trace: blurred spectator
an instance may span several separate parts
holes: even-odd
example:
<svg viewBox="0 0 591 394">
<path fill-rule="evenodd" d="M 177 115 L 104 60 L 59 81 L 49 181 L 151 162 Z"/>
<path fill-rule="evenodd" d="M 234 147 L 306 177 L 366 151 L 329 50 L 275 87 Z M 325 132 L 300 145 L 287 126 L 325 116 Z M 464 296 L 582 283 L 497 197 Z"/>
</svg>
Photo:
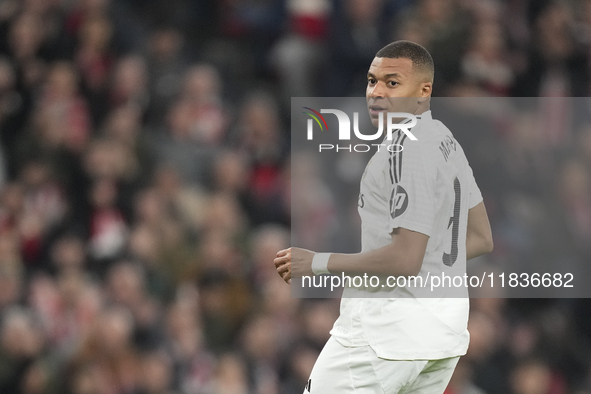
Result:
<svg viewBox="0 0 591 394">
<path fill-rule="evenodd" d="M 168 205 L 177 218 L 191 232 L 201 229 L 204 223 L 207 207 L 207 202 L 208 196 L 205 191 L 200 188 L 193 185 L 188 185 L 182 181 L 179 172 L 169 165 L 164 165 L 157 169 L 154 179 L 154 186 L 160 196 L 163 200 L 164 204 Z"/>
<path fill-rule="evenodd" d="M 507 95 L 513 78 L 513 73 L 505 58 L 505 51 L 501 28 L 497 23 L 485 23 L 477 26 L 469 49 L 462 62 L 463 71 L 467 79 L 474 81 L 483 87 L 490 95 L 501 96 Z"/>
<path fill-rule="evenodd" d="M 110 44 L 112 37 L 112 26 L 110 21 L 107 17 L 100 15 L 95 15 L 86 18 L 80 28 L 78 35 L 78 47 L 76 55 L 76 62 L 81 72 L 83 82 L 87 89 L 93 94 L 100 94 L 106 87 L 107 78 L 113 63 L 113 56 L 110 52 Z"/>
<path fill-rule="evenodd" d="M 90 333 L 71 362 L 70 368 L 75 375 L 81 369 L 90 368 L 96 379 L 100 380 L 99 392 L 106 390 L 119 393 L 132 391 L 137 389 L 139 385 L 138 378 L 138 354 L 132 342 L 132 335 L 134 327 L 133 318 L 129 312 L 121 307 L 111 307 L 102 311 L 95 321 Z M 95 379 L 95 384 L 99 383 Z"/>
<path fill-rule="evenodd" d="M 494 323 L 490 316 L 472 311 L 469 322 L 469 330 L 471 334 L 471 340 L 468 351 L 465 359 L 469 364 L 465 366 L 465 370 L 460 369 L 456 378 L 461 381 L 455 383 L 461 386 L 473 384 L 461 374 L 470 371 L 473 376 L 475 384 L 486 392 L 510 392 L 505 377 L 510 368 L 510 364 L 512 361 L 506 353 L 506 349 L 501 346 L 503 333 L 498 329 L 502 328 Z"/>
<path fill-rule="evenodd" d="M 33 160 L 25 164 L 22 170 L 21 181 L 23 188 L 23 195 L 21 219 L 18 225 L 21 238 L 21 244 L 24 261 L 30 265 L 36 265 L 40 263 L 41 253 L 44 238 L 52 228 L 58 224 L 64 217 L 67 207 L 62 190 L 53 179 L 48 162 Z"/>
<path fill-rule="evenodd" d="M 36 123 L 42 138 L 41 146 L 49 150 L 61 148 L 79 154 L 84 149 L 91 133 L 91 126 L 88 108 L 85 100 L 78 91 L 78 76 L 72 64 L 65 62 L 59 62 L 52 65 L 48 73 L 47 82 L 40 97 Z"/>
<path fill-rule="evenodd" d="M 560 172 L 560 177 L 561 183 L 559 189 L 560 198 L 566 214 L 566 219 L 574 244 L 583 252 L 588 256 L 591 251 L 589 247 L 591 239 L 591 175 L 588 170 L 588 167 L 578 160 L 570 160 L 562 165 Z"/>
<path fill-rule="evenodd" d="M 321 244 L 326 244 L 331 237 L 332 226 L 334 222 L 334 199 L 329 189 L 322 182 L 320 175 L 320 163 L 312 155 L 299 153 L 292 158 L 291 182 L 292 186 L 291 194 L 294 220 L 292 224 L 292 242 L 313 250 Z"/>
<path fill-rule="evenodd" d="M 0 387 L 2 392 L 11 393 L 16 393 L 20 391 L 21 383 L 25 376 L 29 364 L 38 357 L 40 357 L 44 349 L 45 345 L 42 333 L 32 313 L 26 310 L 15 307 L 4 312 L 0 335 L 0 365 L 2 365 L 0 377 Z"/>
<path fill-rule="evenodd" d="M 169 107 L 167 118 L 168 134 L 158 136 L 154 143 L 158 146 L 158 150 L 161 161 L 173 166 L 181 175 L 184 180 L 192 184 L 204 184 L 208 177 L 216 150 L 221 144 L 226 135 L 228 124 L 229 109 L 222 97 L 221 83 L 217 69 L 208 65 L 197 65 L 187 71 L 184 77 L 184 88 L 175 102 Z"/>
<path fill-rule="evenodd" d="M 317 96 L 320 91 L 321 82 L 317 76 L 322 72 L 321 67 L 324 62 L 325 41 L 329 28 L 329 18 L 331 7 L 329 0 L 319 0 L 303 2 L 295 0 L 289 0 L 287 4 L 290 20 L 290 33 L 278 41 L 272 52 L 272 62 L 278 70 L 284 105 L 289 106 L 291 97 L 304 97 Z"/>
<path fill-rule="evenodd" d="M 276 369 L 273 367 L 279 362 L 279 353 L 283 350 L 278 342 L 279 336 L 278 327 L 271 316 L 260 315 L 251 319 L 243 330 L 242 335 L 242 348 L 244 350 L 248 373 L 250 382 L 255 392 L 279 392 L 279 378 Z"/>
<path fill-rule="evenodd" d="M 172 361 L 165 352 L 151 352 L 144 355 L 141 362 L 140 383 L 140 393 L 145 394 L 173 394 L 176 392 L 172 390 L 173 378 Z"/>
<path fill-rule="evenodd" d="M 230 150 L 219 153 L 214 164 L 213 177 L 214 189 L 219 191 L 238 195 L 242 199 L 246 198 L 245 194 L 249 185 L 248 180 L 251 170 L 247 155 L 235 150 Z"/>
<path fill-rule="evenodd" d="M 8 175 L 15 176 L 17 169 L 11 166 L 14 160 L 16 144 L 20 130 L 24 123 L 26 111 L 26 105 L 23 95 L 18 89 L 16 71 L 8 58 L 0 58 L 0 128 L 2 132 L 0 135 L 0 141 L 2 141 L 2 149 L 0 149 L 1 161 L 1 176 L 4 181 Z"/>
<path fill-rule="evenodd" d="M 92 179 L 108 178 L 109 179 L 119 179 L 124 178 L 132 171 L 128 168 L 133 164 L 128 164 L 129 158 L 125 157 L 126 151 L 125 146 L 117 141 L 112 139 L 93 140 L 83 158 L 84 162 L 84 169 L 87 175 Z"/>
<path fill-rule="evenodd" d="M 65 32 L 69 36 L 76 36 L 80 34 L 86 22 L 94 18 L 106 18 L 111 26 L 112 48 L 116 54 L 127 53 L 131 49 L 138 46 L 141 41 L 141 29 L 135 15 L 130 12 L 126 5 L 120 2 L 109 0 L 80 0 L 66 8 L 66 17 L 63 23 Z"/>
<path fill-rule="evenodd" d="M 89 197 L 91 209 L 89 226 L 91 255 L 94 259 L 101 260 L 115 259 L 122 251 L 127 237 L 128 229 L 121 210 L 117 206 L 117 185 L 113 180 L 107 179 L 100 179 L 95 181 L 91 187 Z"/>
<path fill-rule="evenodd" d="M 215 359 L 205 346 L 201 324 L 199 320 L 200 312 L 196 301 L 192 295 L 187 297 L 180 298 L 168 308 L 166 323 L 166 345 L 173 357 L 175 366 L 177 386 L 181 388 L 182 392 L 197 393 L 207 392 L 207 388 L 213 379 L 215 364 Z M 196 294 L 195 289 L 185 286 L 182 291 Z"/>
<path fill-rule="evenodd" d="M 186 65 L 182 55 L 182 51 L 184 38 L 180 31 L 172 27 L 157 30 L 151 35 L 149 43 L 149 55 L 148 60 L 149 80 L 151 101 L 150 108 L 147 114 L 151 123 L 159 127 L 163 126 L 165 115 L 173 98 L 177 96 L 182 88 L 182 76 L 185 71 Z"/>
<path fill-rule="evenodd" d="M 302 306 L 300 300 L 287 293 L 273 281 L 267 281 L 266 285 L 262 292 L 264 298 L 260 309 L 273 319 L 273 324 L 277 327 L 278 343 L 282 348 L 289 346 L 297 335 L 299 328 L 299 308 Z"/>
<path fill-rule="evenodd" d="M 458 363 L 448 386 L 444 393 L 445 394 L 485 394 L 485 392 L 474 384 L 471 380 L 471 367 L 469 363 L 463 357 Z"/>
<path fill-rule="evenodd" d="M 39 66 L 37 57 L 41 49 L 44 39 L 43 23 L 41 23 L 41 16 L 34 13 L 23 12 L 15 18 L 10 27 L 8 39 L 9 52 L 11 56 L 22 70 L 25 75 L 36 72 L 34 70 Z"/>
<path fill-rule="evenodd" d="M 320 351 L 330 336 L 329 333 L 333 324 L 337 317 L 337 310 L 333 307 L 334 301 L 332 300 L 321 300 L 323 301 L 310 302 L 306 307 L 301 309 L 301 315 L 304 331 L 304 339 L 306 340 L 319 351 Z"/>
<path fill-rule="evenodd" d="M 128 56 L 121 59 L 116 65 L 113 73 L 113 77 L 110 95 L 110 103 L 112 108 L 116 108 L 124 106 L 130 107 L 134 106 L 140 110 L 140 115 L 148 107 L 149 101 L 149 95 L 147 79 L 147 71 L 145 62 L 143 58 L 139 56 Z"/>
<path fill-rule="evenodd" d="M 2 209 L 0 212 L 0 227 L 4 241 L 14 241 L 10 243 L 16 245 L 20 240 L 17 235 L 17 227 L 23 211 L 23 205 L 24 191 L 21 185 L 15 182 L 5 186 L 2 191 Z M 10 257 L 20 262 L 20 250 Z M 4 250 L 5 254 L 8 251 Z"/>
<path fill-rule="evenodd" d="M 89 333 L 93 323 L 102 306 L 99 290 L 96 285 L 85 276 L 83 272 L 68 271 L 60 274 L 56 280 L 44 275 L 36 276 L 31 283 L 29 302 L 32 308 L 39 317 L 49 344 L 64 355 L 70 356 L 86 337 Z"/>
<path fill-rule="evenodd" d="M 218 363 L 216 373 L 216 377 L 213 384 L 212 391 L 221 394 L 246 394 L 249 392 L 249 388 L 245 364 L 239 355 L 229 353 L 221 357 Z"/>
<path fill-rule="evenodd" d="M 587 56 L 582 52 L 580 44 L 573 32 L 573 20 L 571 10 L 566 3 L 552 0 L 546 0 L 539 2 L 529 2 L 529 17 L 532 24 L 532 38 L 527 69 L 517 79 L 512 93 L 517 96 L 532 97 L 538 96 L 547 97 L 577 97 L 589 95 L 589 66 Z"/>
<path fill-rule="evenodd" d="M 318 357 L 319 352 L 307 345 L 298 345 L 288 352 L 291 356 L 288 362 L 288 368 L 287 377 L 283 379 L 284 383 L 280 391 L 281 393 L 290 394 L 295 394 L 300 392 L 302 387 L 305 387 L 315 362 Z"/>
<path fill-rule="evenodd" d="M 264 286 L 272 280 L 275 273 L 266 269 L 269 259 L 273 260 L 276 256 L 277 251 L 285 249 L 289 246 L 291 241 L 289 231 L 285 228 L 274 225 L 266 225 L 258 228 L 253 231 L 251 244 L 252 248 L 251 256 L 252 260 L 252 265 L 251 270 L 253 283 L 257 289 L 266 290 Z"/>
<path fill-rule="evenodd" d="M 161 316 L 160 303 L 148 294 L 148 290 L 149 285 L 147 276 L 141 266 L 128 262 L 119 262 L 110 268 L 106 280 L 109 300 L 115 304 L 123 306 L 131 313 L 135 321 L 134 334 L 133 338 L 135 343 L 139 348 L 148 349 L 159 343 L 157 331 L 158 320 Z"/>
<path fill-rule="evenodd" d="M 7 261 L 2 261 L 0 264 L 0 311 L 3 311 L 13 305 L 19 303 L 24 291 L 24 276 L 21 267 L 15 264 L 11 264 Z M 4 240 L 0 240 L 1 243 L 5 242 Z"/>
<path fill-rule="evenodd" d="M 131 104 L 118 107 L 110 112 L 103 123 L 103 133 L 105 137 L 118 143 L 134 157 L 137 159 L 138 168 L 142 170 L 137 174 L 136 181 L 140 184 L 145 184 L 149 182 L 150 177 L 154 171 L 155 159 L 153 152 L 150 150 L 149 145 L 141 136 L 143 132 L 141 120 L 142 113 L 140 107 Z"/>
<path fill-rule="evenodd" d="M 186 73 L 183 91 L 179 99 L 171 109 L 170 120 L 171 133 L 175 138 L 183 140 L 192 140 L 204 145 L 215 146 L 224 138 L 227 125 L 226 121 L 227 109 L 224 105 L 221 95 L 222 91 L 220 76 L 214 67 L 205 65 L 191 67 Z"/>
<path fill-rule="evenodd" d="M 396 18 L 393 26 L 402 28 L 394 33 L 394 38 L 415 40 L 425 46 L 430 52 L 433 58 L 435 66 L 435 87 L 434 96 L 445 95 L 447 89 L 462 78 L 461 65 L 461 58 L 467 47 L 468 27 L 469 15 L 468 10 L 461 7 L 456 0 L 418 0 L 415 7 L 409 7 L 401 12 Z"/>
<path fill-rule="evenodd" d="M 511 376 L 512 392 L 519 394 L 531 394 L 562 393 L 566 392 L 560 387 L 553 387 L 556 383 L 553 386 L 551 372 L 548 366 L 541 360 L 527 360 L 518 365 Z"/>
<path fill-rule="evenodd" d="M 248 203 L 246 210 L 254 225 L 267 222 L 289 223 L 285 216 L 286 208 L 282 205 L 285 182 L 282 171 L 284 161 L 286 160 L 287 148 L 280 122 L 278 109 L 272 98 L 264 94 L 254 94 L 245 100 L 241 107 L 234 142 L 238 144 L 237 149 L 252 160 L 250 164 Z"/>
<path fill-rule="evenodd" d="M 201 290 L 200 295 L 200 309 L 202 313 L 204 336 L 208 348 L 217 353 L 229 350 L 237 337 L 240 327 L 252 307 L 247 285 L 242 280 L 232 277 L 226 273 L 214 270 L 204 273 L 198 283 Z"/>
<path fill-rule="evenodd" d="M 362 94 L 365 90 L 367 69 L 376 52 L 387 43 L 384 31 L 386 24 L 383 0 L 346 0 L 340 13 L 334 15 L 329 40 L 331 44 L 329 48 L 329 57 L 327 61 L 328 68 L 323 72 L 326 82 L 325 91 L 327 96 L 337 97 Z"/>
<path fill-rule="evenodd" d="M 180 282 L 189 278 L 185 277 L 195 271 L 190 266 L 194 261 L 194 248 L 187 243 L 187 238 L 183 231 L 182 223 L 171 213 L 173 206 L 168 204 L 156 190 L 148 189 L 139 194 L 135 202 L 135 218 L 137 225 L 136 230 L 151 234 L 157 239 L 157 251 L 144 261 L 155 276 L 161 276 L 170 281 Z M 137 256 L 141 256 L 140 250 Z"/>
</svg>

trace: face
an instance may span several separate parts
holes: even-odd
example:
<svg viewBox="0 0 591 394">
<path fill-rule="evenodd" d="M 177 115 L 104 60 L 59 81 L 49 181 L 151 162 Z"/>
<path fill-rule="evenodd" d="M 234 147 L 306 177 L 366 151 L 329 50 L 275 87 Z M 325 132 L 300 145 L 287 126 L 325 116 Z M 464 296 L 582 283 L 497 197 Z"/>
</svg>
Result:
<svg viewBox="0 0 591 394">
<path fill-rule="evenodd" d="M 377 127 L 380 112 L 405 112 L 415 114 L 421 113 L 428 109 L 428 100 L 431 94 L 432 84 L 424 74 L 413 69 L 412 60 L 405 58 L 383 58 L 375 57 L 368 70 L 366 95 L 369 114 L 373 124 Z"/>
</svg>

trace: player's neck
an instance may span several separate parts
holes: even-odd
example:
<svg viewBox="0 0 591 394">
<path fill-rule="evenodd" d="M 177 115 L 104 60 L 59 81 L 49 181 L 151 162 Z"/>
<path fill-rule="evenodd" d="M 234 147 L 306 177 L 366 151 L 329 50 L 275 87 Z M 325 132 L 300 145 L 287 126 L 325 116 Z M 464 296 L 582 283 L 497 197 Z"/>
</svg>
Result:
<svg viewBox="0 0 591 394">
<path fill-rule="evenodd" d="M 414 115 L 420 115 L 430 110 L 430 106 L 428 101 L 424 103 L 422 103 L 420 104 L 414 113 Z"/>
</svg>

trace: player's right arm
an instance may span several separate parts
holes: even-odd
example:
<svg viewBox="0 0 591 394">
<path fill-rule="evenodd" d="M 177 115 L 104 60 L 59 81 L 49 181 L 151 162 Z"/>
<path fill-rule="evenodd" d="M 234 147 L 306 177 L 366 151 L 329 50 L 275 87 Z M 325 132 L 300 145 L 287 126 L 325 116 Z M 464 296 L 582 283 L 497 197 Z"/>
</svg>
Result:
<svg viewBox="0 0 591 394">
<path fill-rule="evenodd" d="M 466 245 L 466 256 L 467 260 L 477 257 L 484 254 L 492 252 L 493 248 L 493 242 L 491 229 L 484 202 L 481 202 L 469 210 L 468 217 Z"/>
</svg>

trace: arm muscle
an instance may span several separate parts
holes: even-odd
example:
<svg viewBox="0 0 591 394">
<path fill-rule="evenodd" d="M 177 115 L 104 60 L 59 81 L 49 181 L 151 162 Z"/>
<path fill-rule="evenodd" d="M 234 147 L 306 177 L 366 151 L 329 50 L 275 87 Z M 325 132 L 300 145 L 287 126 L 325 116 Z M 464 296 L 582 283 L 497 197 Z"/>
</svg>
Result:
<svg viewBox="0 0 591 394">
<path fill-rule="evenodd" d="M 378 249 L 356 254 L 332 254 L 328 263 L 328 269 L 332 274 L 361 275 L 365 273 L 373 275 L 391 276 L 404 276 L 417 275 L 421 268 L 427 244 L 429 237 L 424 234 L 402 228 L 395 228 L 391 234 L 392 242 L 384 247 Z"/>
<path fill-rule="evenodd" d="M 493 250 L 493 240 L 489 221 L 483 201 L 481 202 L 469 210 L 466 243 L 466 256 L 467 260 L 477 257 L 484 254 L 489 253 Z"/>
</svg>

